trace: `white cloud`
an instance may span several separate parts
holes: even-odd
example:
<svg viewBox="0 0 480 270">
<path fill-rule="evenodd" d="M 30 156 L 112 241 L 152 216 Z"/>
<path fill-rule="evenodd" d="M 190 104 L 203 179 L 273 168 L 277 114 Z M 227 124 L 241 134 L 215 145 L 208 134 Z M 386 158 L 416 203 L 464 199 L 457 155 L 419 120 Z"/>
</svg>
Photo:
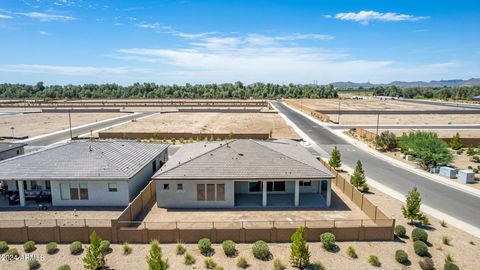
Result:
<svg viewBox="0 0 480 270">
<path fill-rule="evenodd" d="M 132 71 L 128 68 L 124 67 L 105 67 L 83 66 L 60 66 L 50 65 L 28 64 L 17 64 L 15 65 L 0 65 L 0 71 L 6 72 L 25 73 L 37 73 L 69 75 L 116 75 L 127 74 Z"/>
<path fill-rule="evenodd" d="M 30 18 L 35 19 L 46 22 L 47 21 L 69 21 L 77 19 L 74 17 L 63 15 L 59 15 L 47 13 L 35 12 L 29 12 L 27 13 L 18 13 L 20 14 Z"/>
<path fill-rule="evenodd" d="M 0 14 L 0 19 L 12 19 L 13 17 L 12 16 Z"/>
<path fill-rule="evenodd" d="M 321 41 L 332 40 L 336 37 L 330 35 L 320 34 L 304 34 L 297 33 L 293 34 L 276 36 L 268 36 L 256 34 L 250 34 L 244 39 L 247 43 L 259 45 L 271 45 L 283 41 L 287 41 L 310 40 L 319 40 Z"/>
<path fill-rule="evenodd" d="M 51 34 L 51 33 L 44 31 L 39 31 L 39 34 L 45 36 L 50 36 Z"/>
<path fill-rule="evenodd" d="M 331 15 L 325 15 L 324 18 L 332 18 L 345 21 L 351 21 L 358 22 L 365 25 L 372 21 L 381 21 L 385 22 L 398 21 L 416 21 L 429 18 L 425 16 L 417 16 L 406 14 L 402 14 L 391 12 L 384 13 L 380 12 L 372 11 L 373 10 L 367 11 L 363 10 L 357 13 L 353 12 L 342 13 L 338 13 L 333 16 Z"/>
</svg>

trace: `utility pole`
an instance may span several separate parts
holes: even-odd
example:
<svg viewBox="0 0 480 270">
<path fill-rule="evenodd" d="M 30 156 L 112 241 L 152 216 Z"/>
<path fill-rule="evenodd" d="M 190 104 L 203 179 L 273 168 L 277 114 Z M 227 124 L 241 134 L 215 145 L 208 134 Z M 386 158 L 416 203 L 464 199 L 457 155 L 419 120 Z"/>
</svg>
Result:
<svg viewBox="0 0 480 270">
<path fill-rule="evenodd" d="M 340 105 L 341 107 L 341 102 L 339 99 L 338 108 L 337 123 L 338 124 L 340 124 L 340 118 L 341 109 Z"/>
<path fill-rule="evenodd" d="M 378 137 L 379 127 L 379 117 L 380 113 L 377 113 L 377 117 L 376 132 L 376 137 Z"/>
<path fill-rule="evenodd" d="M 73 140 L 72 130 L 71 115 L 71 110 L 68 110 L 69 121 L 69 125 L 70 135 L 71 140 Z"/>
<path fill-rule="evenodd" d="M 12 139 L 16 138 L 15 137 L 15 134 L 14 133 L 15 127 L 11 126 L 13 127 L 10 127 L 10 128 L 12 132 Z"/>
</svg>

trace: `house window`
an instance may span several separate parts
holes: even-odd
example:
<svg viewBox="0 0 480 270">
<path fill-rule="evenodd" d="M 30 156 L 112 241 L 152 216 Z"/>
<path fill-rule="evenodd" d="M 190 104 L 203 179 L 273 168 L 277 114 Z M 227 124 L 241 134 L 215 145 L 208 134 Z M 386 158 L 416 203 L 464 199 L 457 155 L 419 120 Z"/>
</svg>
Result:
<svg viewBox="0 0 480 270">
<path fill-rule="evenodd" d="M 70 189 L 68 184 L 60 184 L 60 190 L 61 196 L 61 200 L 69 200 L 70 198 Z"/>
<path fill-rule="evenodd" d="M 215 199 L 215 184 L 207 184 L 207 201 L 214 201 Z"/>
<path fill-rule="evenodd" d="M 272 181 L 268 182 L 267 183 L 267 191 L 270 192 L 284 192 L 285 190 L 285 181 L 278 181 L 270 182 Z"/>
<path fill-rule="evenodd" d="M 152 165 L 152 169 L 153 173 L 155 173 L 157 169 L 156 164 L 156 160 L 153 160 Z"/>
<path fill-rule="evenodd" d="M 225 184 L 197 184 L 197 201 L 224 201 L 225 199 Z"/>
<path fill-rule="evenodd" d="M 86 183 L 82 183 L 78 184 L 60 184 L 61 192 L 61 199 L 64 200 L 88 200 L 88 187 Z"/>
<path fill-rule="evenodd" d="M 117 184 L 115 183 L 109 183 L 108 186 L 108 191 L 111 192 L 116 192 L 118 191 L 117 186 Z"/>
<path fill-rule="evenodd" d="M 300 186 L 311 186 L 312 182 L 311 184 L 311 181 L 300 181 Z"/>
<path fill-rule="evenodd" d="M 163 190 L 169 190 L 170 188 L 169 184 L 163 184 Z"/>
<path fill-rule="evenodd" d="M 79 200 L 79 191 L 78 193 L 79 185 L 77 184 L 70 184 L 70 199 L 73 200 Z"/>
<path fill-rule="evenodd" d="M 183 189 L 183 184 L 177 184 L 177 191 L 182 191 Z"/>
<path fill-rule="evenodd" d="M 249 182 L 249 192 L 258 192 L 262 191 L 262 183 L 259 181 L 255 182 Z"/>
<path fill-rule="evenodd" d="M 204 201 L 205 199 L 205 185 L 203 184 L 197 184 L 197 200 L 200 201 Z"/>
<path fill-rule="evenodd" d="M 217 184 L 217 193 L 216 200 L 219 201 L 224 201 L 225 199 L 225 184 Z"/>
<path fill-rule="evenodd" d="M 86 183 L 80 183 L 79 186 L 80 187 L 79 192 L 80 196 L 80 200 L 88 200 L 88 187 Z"/>
</svg>

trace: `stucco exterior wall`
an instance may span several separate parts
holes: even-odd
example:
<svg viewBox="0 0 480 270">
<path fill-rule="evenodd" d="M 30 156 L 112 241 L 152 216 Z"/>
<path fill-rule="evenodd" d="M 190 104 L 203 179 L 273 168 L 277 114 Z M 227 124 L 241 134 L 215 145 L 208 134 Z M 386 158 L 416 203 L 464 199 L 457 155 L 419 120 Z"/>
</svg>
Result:
<svg viewBox="0 0 480 270">
<path fill-rule="evenodd" d="M 167 161 L 168 155 L 167 151 L 165 151 L 155 158 L 156 166 L 155 172 L 153 171 L 152 160 L 134 176 L 128 183 L 129 187 L 129 201 L 133 200 L 146 185 L 150 182 L 151 178 L 156 171 Z"/>
<path fill-rule="evenodd" d="M 126 206 L 130 202 L 129 197 L 129 192 L 128 181 L 114 180 L 109 181 L 107 180 L 98 180 L 94 181 L 51 181 L 52 205 L 55 206 Z M 87 183 L 88 191 L 88 200 L 61 200 L 60 183 L 65 184 L 71 184 Z M 117 192 L 108 192 L 108 183 L 117 183 Z"/>
</svg>

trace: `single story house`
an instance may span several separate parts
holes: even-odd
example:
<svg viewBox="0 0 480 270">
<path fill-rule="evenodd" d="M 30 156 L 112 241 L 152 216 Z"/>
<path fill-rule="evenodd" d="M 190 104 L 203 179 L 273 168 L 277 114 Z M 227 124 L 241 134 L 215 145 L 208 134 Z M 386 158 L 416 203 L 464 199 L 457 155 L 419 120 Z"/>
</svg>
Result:
<svg viewBox="0 0 480 270">
<path fill-rule="evenodd" d="M 168 159 L 168 144 L 147 143 L 132 141 L 98 140 L 75 140 L 70 142 L 49 147 L 0 162 L 0 180 L 7 183 L 10 203 L 12 197 L 19 196 L 12 204 L 19 204 L 24 207 L 27 199 L 35 199 L 39 196 L 51 197 L 52 206 L 124 206 L 129 204 L 148 183 L 153 175 Z"/>
<path fill-rule="evenodd" d="M 0 161 L 3 160 L 11 158 L 24 153 L 24 146 L 27 144 L 21 143 L 1 142 L 0 143 Z"/>
<path fill-rule="evenodd" d="M 306 149 L 300 143 L 290 140 L 264 141 L 258 140 L 239 139 L 227 141 L 193 143 L 182 146 L 153 177 L 156 182 L 158 207 L 167 208 L 221 208 L 254 207 L 329 207 L 331 202 L 331 182 L 333 175 Z"/>
</svg>

